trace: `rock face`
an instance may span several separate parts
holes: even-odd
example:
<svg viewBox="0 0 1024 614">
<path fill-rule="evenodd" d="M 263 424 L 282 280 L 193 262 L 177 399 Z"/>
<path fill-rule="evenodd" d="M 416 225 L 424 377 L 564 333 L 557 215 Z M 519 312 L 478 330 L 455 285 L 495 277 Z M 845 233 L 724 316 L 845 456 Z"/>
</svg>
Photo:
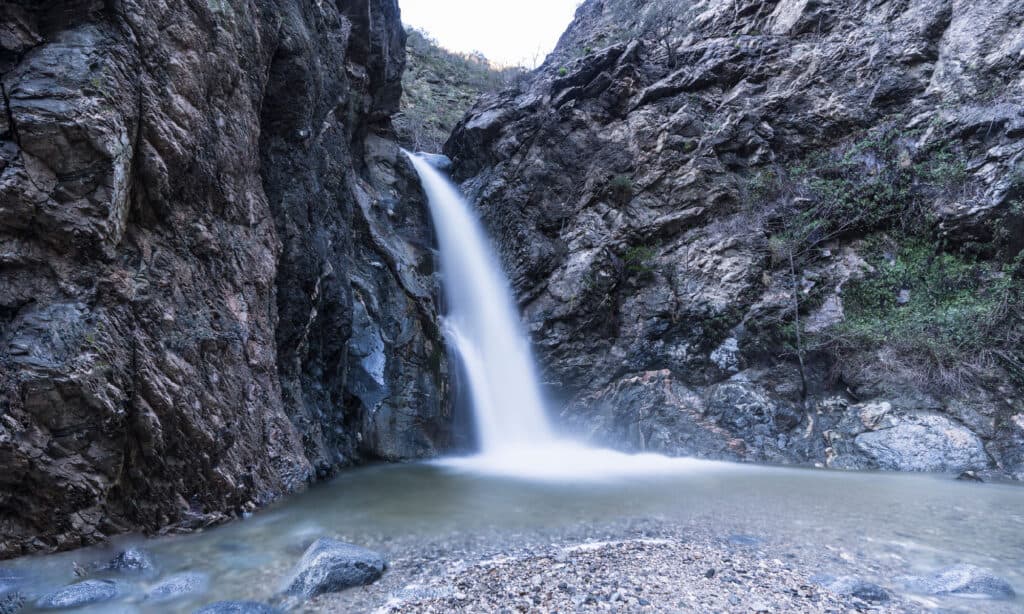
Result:
<svg viewBox="0 0 1024 614">
<path fill-rule="evenodd" d="M 677 454 L 853 468 L 957 472 L 968 469 L 1024 479 L 1021 365 L 1024 192 L 1024 83 L 1019 26 L 1024 7 L 1008 0 L 979 6 L 947 0 L 824 3 L 781 0 L 588 0 L 546 63 L 516 88 L 480 99 L 444 147 L 465 192 L 476 201 L 515 287 L 551 394 L 564 421 L 603 443 Z"/>
<path fill-rule="evenodd" d="M 369 584 L 377 580 L 384 572 L 387 563 L 380 554 L 364 548 L 327 538 L 320 538 L 306 550 L 284 592 L 289 595 L 305 598 L 310 598 L 324 593 L 335 592 L 354 587 Z"/>
<path fill-rule="evenodd" d="M 0 6 L 0 415 L 0 557 L 85 545 L 126 530 L 199 527 L 256 507 L 363 458 L 403 459 L 430 456 L 451 442 L 446 356 L 437 326 L 431 230 L 414 173 L 390 138 L 390 116 L 398 109 L 405 40 L 396 0 L 269 0 L 252 3 L 239 0 L 17 0 Z"/>
</svg>

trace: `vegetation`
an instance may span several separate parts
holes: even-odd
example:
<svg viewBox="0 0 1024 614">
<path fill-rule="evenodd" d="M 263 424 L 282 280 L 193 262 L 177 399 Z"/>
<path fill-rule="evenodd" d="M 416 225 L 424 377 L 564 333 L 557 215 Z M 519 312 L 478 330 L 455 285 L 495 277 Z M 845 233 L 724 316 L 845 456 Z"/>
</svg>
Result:
<svg viewBox="0 0 1024 614">
<path fill-rule="evenodd" d="M 635 189 L 633 180 L 630 176 L 623 174 L 619 174 L 612 178 L 608 185 L 609 193 L 614 200 L 621 204 L 626 204 L 633 197 Z"/>
<path fill-rule="evenodd" d="M 1021 367 L 1024 333 L 1021 305 L 1024 300 L 1024 285 L 1015 275 L 1021 262 L 1002 264 L 953 253 L 936 253 L 934 244 L 920 238 L 910 238 L 897 242 L 884 237 L 874 237 L 868 243 L 873 273 L 848 285 L 844 292 L 845 320 L 830 335 L 829 341 L 841 352 L 890 347 L 907 364 L 942 388 L 958 388 L 971 381 L 996 362 L 1017 371 Z"/>
<path fill-rule="evenodd" d="M 459 54 L 442 48 L 424 32 L 414 29 L 408 29 L 407 64 L 403 79 L 404 93 L 400 112 L 395 119 L 395 127 L 404 146 L 416 150 L 439 152 L 454 127 L 481 94 L 505 89 L 525 73 L 525 69 L 518 67 L 496 68 L 481 54 Z"/>
<path fill-rule="evenodd" d="M 753 176 L 746 189 L 748 201 L 762 209 L 772 263 L 788 272 L 791 301 L 784 327 L 801 367 L 808 352 L 826 350 L 866 370 L 879 370 L 878 351 L 887 352 L 889 367 L 944 388 L 960 388 L 982 376 L 996 362 L 1020 374 L 1024 363 L 1024 284 L 1021 280 L 1020 256 L 988 261 L 949 249 L 935 235 L 931 203 L 941 195 L 966 190 L 969 176 L 963 157 L 950 147 L 912 155 L 910 145 L 912 135 L 882 129 L 836 150 L 809 157 L 787 167 L 765 169 Z M 844 322 L 809 336 L 799 321 L 814 297 L 803 290 L 803 271 L 818 259 L 822 248 L 833 239 L 867 237 L 860 252 L 873 268 L 863 278 L 849 281 L 843 291 Z"/>
<path fill-rule="evenodd" d="M 618 23 L 621 38 L 639 38 L 651 41 L 664 53 L 666 61 L 670 69 L 676 68 L 679 62 L 677 49 L 679 42 L 688 29 L 693 17 L 694 2 L 690 0 L 651 0 L 643 3 L 620 3 L 612 7 L 613 17 Z"/>
<path fill-rule="evenodd" d="M 646 245 L 640 245 L 638 246 L 629 246 L 621 255 L 621 259 L 626 273 L 643 276 L 652 273 L 654 269 L 652 263 L 658 252 L 654 247 Z"/>
</svg>

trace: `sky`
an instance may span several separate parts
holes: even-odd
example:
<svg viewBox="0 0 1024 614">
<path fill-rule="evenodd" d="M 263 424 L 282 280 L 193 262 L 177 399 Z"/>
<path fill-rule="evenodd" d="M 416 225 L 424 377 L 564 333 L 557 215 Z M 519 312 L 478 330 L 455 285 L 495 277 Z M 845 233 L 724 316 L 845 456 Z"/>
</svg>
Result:
<svg viewBox="0 0 1024 614">
<path fill-rule="evenodd" d="M 571 21 L 580 0 L 399 0 L 404 24 L 427 31 L 442 46 L 454 51 L 467 52 L 480 51 L 497 65 L 522 65 L 533 66 L 540 63 L 554 47 L 559 37 Z"/>
</svg>

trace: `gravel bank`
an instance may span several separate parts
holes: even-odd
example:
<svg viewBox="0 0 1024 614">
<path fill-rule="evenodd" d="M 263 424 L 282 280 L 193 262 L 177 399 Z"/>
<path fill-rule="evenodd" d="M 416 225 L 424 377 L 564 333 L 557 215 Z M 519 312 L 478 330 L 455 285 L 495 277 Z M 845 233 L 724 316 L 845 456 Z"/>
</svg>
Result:
<svg viewBox="0 0 1024 614">
<path fill-rule="evenodd" d="M 304 612 L 371 611 L 383 613 L 504 612 L 565 612 L 588 611 L 640 612 L 767 612 L 771 613 L 920 612 L 926 608 L 894 595 L 885 603 L 869 602 L 852 596 L 834 594 L 811 581 L 821 571 L 872 580 L 880 570 L 840 556 L 826 547 L 813 552 L 765 542 L 755 536 L 706 534 L 701 529 L 668 527 L 650 521 L 640 526 L 607 526 L 588 530 L 589 536 L 570 534 L 554 540 L 540 534 L 520 535 L 515 543 L 497 552 L 481 543 L 451 541 L 425 548 L 433 554 L 396 556 L 384 578 L 375 585 L 335 595 L 324 595 L 305 604 Z"/>
</svg>

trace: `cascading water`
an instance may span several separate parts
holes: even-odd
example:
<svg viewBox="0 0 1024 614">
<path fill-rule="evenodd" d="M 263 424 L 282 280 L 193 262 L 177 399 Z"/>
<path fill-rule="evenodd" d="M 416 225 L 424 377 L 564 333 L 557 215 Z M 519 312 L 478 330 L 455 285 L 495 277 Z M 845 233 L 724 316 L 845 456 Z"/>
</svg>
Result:
<svg viewBox="0 0 1024 614">
<path fill-rule="evenodd" d="M 442 273 L 448 306 L 444 329 L 465 370 L 482 453 L 474 457 L 448 460 L 444 463 L 468 469 L 528 477 L 573 479 L 631 474 L 671 473 L 712 462 L 668 458 L 652 454 L 630 455 L 590 447 L 557 436 L 549 420 L 541 394 L 528 344 L 515 309 L 511 289 L 472 209 L 453 184 L 422 155 L 406 152 L 421 179 L 439 240 Z"/>
<path fill-rule="evenodd" d="M 543 406 L 529 349 L 514 309 L 511 292 L 479 223 L 472 214 L 468 205 L 449 181 L 420 156 L 410 156 L 428 198 L 441 249 L 441 265 L 449 308 L 445 321 L 446 334 L 458 353 L 466 372 L 476 419 L 479 442 L 483 453 L 492 453 L 505 448 L 541 444 L 555 439 Z"/>
</svg>

